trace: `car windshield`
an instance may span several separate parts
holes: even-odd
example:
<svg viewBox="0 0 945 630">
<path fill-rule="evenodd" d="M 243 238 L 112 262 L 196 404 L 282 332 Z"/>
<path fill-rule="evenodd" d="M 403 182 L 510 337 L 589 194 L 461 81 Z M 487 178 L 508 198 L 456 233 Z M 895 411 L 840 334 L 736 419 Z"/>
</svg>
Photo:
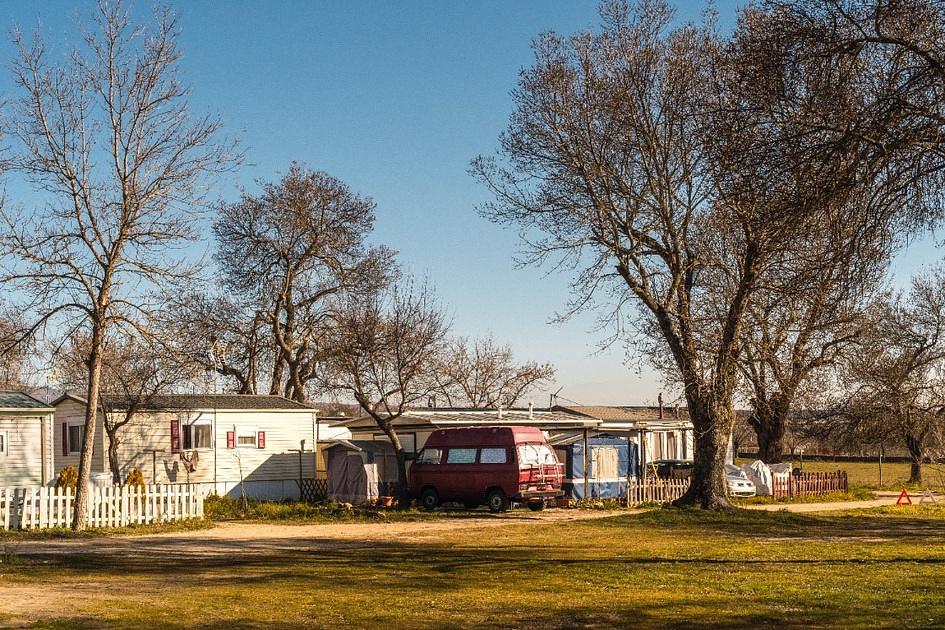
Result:
<svg viewBox="0 0 945 630">
<path fill-rule="evenodd" d="M 519 463 L 521 467 L 525 467 L 541 465 L 555 465 L 557 461 L 551 448 L 545 444 L 524 444 L 518 446 Z"/>
</svg>

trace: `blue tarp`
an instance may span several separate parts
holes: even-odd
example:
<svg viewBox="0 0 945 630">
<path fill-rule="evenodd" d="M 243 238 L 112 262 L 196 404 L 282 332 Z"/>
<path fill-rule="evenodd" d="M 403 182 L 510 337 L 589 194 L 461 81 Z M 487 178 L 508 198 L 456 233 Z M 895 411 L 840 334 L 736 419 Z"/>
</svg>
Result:
<svg viewBox="0 0 945 630">
<path fill-rule="evenodd" d="M 566 496 L 576 499 L 591 498 L 606 498 L 617 499 L 626 498 L 628 469 L 631 477 L 636 477 L 638 468 L 638 447 L 626 438 L 601 434 L 588 438 L 589 451 L 587 459 L 590 467 L 587 483 L 588 496 L 585 498 L 584 447 L 584 439 L 578 439 L 570 444 L 559 444 L 557 448 L 566 450 L 564 489 Z M 604 470 L 595 470 L 595 468 L 604 468 Z M 600 463 L 595 467 L 595 461 Z"/>
</svg>

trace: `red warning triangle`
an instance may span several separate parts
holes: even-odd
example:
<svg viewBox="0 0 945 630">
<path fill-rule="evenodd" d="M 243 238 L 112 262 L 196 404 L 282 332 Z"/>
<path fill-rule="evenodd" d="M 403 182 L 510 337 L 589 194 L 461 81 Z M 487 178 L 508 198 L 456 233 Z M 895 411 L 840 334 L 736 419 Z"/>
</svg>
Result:
<svg viewBox="0 0 945 630">
<path fill-rule="evenodd" d="M 903 489 L 897 501 L 896 505 L 899 506 L 908 505 L 912 505 L 912 502 L 907 490 Z"/>
</svg>

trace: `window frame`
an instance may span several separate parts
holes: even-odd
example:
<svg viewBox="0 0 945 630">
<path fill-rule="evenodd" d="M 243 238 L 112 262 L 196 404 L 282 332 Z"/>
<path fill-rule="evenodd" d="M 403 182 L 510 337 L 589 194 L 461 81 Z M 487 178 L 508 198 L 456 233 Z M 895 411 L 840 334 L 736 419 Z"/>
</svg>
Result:
<svg viewBox="0 0 945 630">
<path fill-rule="evenodd" d="M 68 451 L 70 456 L 74 454 L 81 454 L 82 447 L 82 443 L 84 440 L 85 427 L 84 423 L 68 423 L 68 429 L 67 433 L 68 441 Z M 75 428 L 79 429 L 79 444 L 74 447 L 72 437 L 73 429 Z"/>
<path fill-rule="evenodd" d="M 420 464 L 429 465 L 441 465 L 443 458 L 443 448 L 432 448 L 424 448 L 420 450 L 414 463 Z M 423 461 L 423 455 L 428 451 L 436 451 L 440 454 L 435 461 Z"/>
<path fill-rule="evenodd" d="M 258 450 L 258 436 L 259 430 L 255 427 L 235 427 L 234 447 L 238 449 L 249 449 Z M 251 436 L 253 440 L 252 444 L 240 444 L 240 438 Z"/>
<path fill-rule="evenodd" d="M 444 463 L 446 465 L 467 465 L 476 464 L 478 460 L 478 448 L 474 447 L 449 447 L 447 451 L 446 459 Z M 472 451 L 472 457 L 471 461 L 464 461 L 458 462 L 449 460 L 452 453 L 460 451 Z"/>
<path fill-rule="evenodd" d="M 477 462 L 481 464 L 490 465 L 504 465 L 509 463 L 508 447 L 480 447 Z M 482 461 L 484 451 L 493 451 L 502 452 L 503 456 L 503 461 L 494 461 L 486 462 Z"/>
<path fill-rule="evenodd" d="M 0 431 L 0 456 L 7 456 L 9 453 L 9 431 Z"/>
<path fill-rule="evenodd" d="M 181 450 L 210 451 L 214 448 L 215 439 L 213 423 L 212 419 L 208 418 L 197 418 L 191 421 L 185 421 L 181 423 Z M 193 447 L 193 426 L 208 426 L 210 431 L 209 445 L 205 447 Z M 186 446 L 189 441 L 191 446 Z"/>
</svg>

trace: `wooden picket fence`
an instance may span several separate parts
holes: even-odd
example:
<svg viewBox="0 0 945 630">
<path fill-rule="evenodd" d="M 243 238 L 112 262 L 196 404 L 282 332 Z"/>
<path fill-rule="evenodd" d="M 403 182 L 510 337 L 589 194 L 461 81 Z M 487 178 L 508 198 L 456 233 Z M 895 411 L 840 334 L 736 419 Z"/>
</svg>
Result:
<svg viewBox="0 0 945 630">
<path fill-rule="evenodd" d="M 690 479 L 664 479 L 648 477 L 644 480 L 632 479 L 628 482 L 627 505 L 632 506 L 647 503 L 669 503 L 679 498 L 689 489 Z"/>
<path fill-rule="evenodd" d="M 86 522 L 89 527 L 120 527 L 135 524 L 149 524 L 183 520 L 203 517 L 204 497 L 196 485 L 177 484 L 147 485 L 143 489 L 127 486 L 89 487 L 89 492 Z M 64 528 L 71 526 L 75 496 L 72 488 L 23 487 L 9 488 L 0 488 L 0 530 L 25 529 Z"/>
<path fill-rule="evenodd" d="M 784 475 L 772 475 L 773 493 L 774 498 L 784 498 L 825 495 L 832 493 L 848 491 L 848 480 L 846 471 L 839 470 L 831 473 L 807 473 Z"/>
</svg>

